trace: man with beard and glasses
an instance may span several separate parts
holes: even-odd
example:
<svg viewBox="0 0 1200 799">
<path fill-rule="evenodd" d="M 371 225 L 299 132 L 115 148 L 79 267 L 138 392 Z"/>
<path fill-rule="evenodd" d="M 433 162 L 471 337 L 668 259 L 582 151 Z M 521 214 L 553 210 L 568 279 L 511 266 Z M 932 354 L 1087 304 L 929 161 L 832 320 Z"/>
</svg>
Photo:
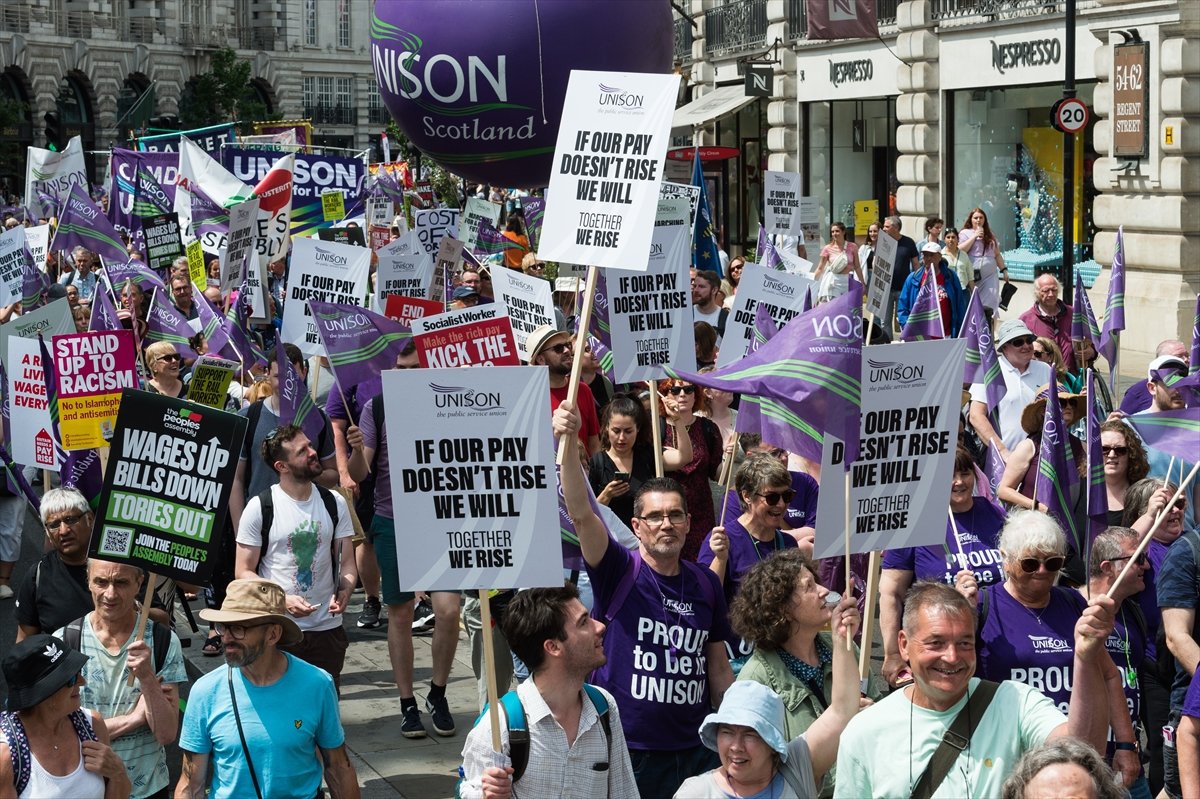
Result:
<svg viewBox="0 0 1200 799">
<path fill-rule="evenodd" d="M 286 609 L 303 632 L 301 640 L 282 644 L 288 652 L 330 673 L 338 687 L 348 642 L 340 617 L 358 580 L 352 542 L 353 526 L 345 499 L 314 482 L 323 470 L 315 450 L 304 432 L 293 424 L 277 428 L 263 442 L 261 454 L 264 462 L 279 474 L 279 482 L 250 500 L 242 514 L 236 540 L 235 577 L 244 578 L 262 577 L 281 586 L 286 594 Z"/>
<path fill-rule="evenodd" d="M 574 355 L 574 342 L 570 331 L 558 330 L 548 324 L 535 329 L 526 340 L 526 360 L 531 366 L 543 365 L 548 368 L 552 412 L 568 397 L 569 382 Z M 589 458 L 600 450 L 599 432 L 600 428 L 594 396 L 588 386 L 580 382 L 577 402 L 582 420 L 578 434 Z"/>
<path fill-rule="evenodd" d="M 190 695 L 179 740 L 183 756 L 182 773 L 175 792 L 176 799 L 221 799 L 258 796 L 273 799 L 311 799 L 319 793 L 323 774 L 333 799 L 357 799 L 360 795 L 356 772 L 347 754 L 334 683 L 327 673 L 279 649 L 280 645 L 297 645 L 304 635 L 288 613 L 284 589 L 264 579 L 239 579 L 231 582 L 220 610 L 203 609 L 200 616 L 215 625 L 222 638 L 227 669 L 216 669 L 197 681 Z M 206 792 L 210 759 L 213 777 L 210 792 Z"/>
</svg>

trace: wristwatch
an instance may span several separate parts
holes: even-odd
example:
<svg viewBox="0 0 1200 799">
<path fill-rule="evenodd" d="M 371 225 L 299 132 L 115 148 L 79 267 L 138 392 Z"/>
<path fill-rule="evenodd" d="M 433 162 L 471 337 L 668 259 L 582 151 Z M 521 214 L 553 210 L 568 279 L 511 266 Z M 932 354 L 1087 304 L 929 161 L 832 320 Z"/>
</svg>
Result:
<svg viewBox="0 0 1200 799">
<path fill-rule="evenodd" d="M 1136 743 L 1130 742 L 1117 741 L 1113 743 L 1114 750 L 1121 751 L 1138 751 L 1138 747 Z"/>
</svg>

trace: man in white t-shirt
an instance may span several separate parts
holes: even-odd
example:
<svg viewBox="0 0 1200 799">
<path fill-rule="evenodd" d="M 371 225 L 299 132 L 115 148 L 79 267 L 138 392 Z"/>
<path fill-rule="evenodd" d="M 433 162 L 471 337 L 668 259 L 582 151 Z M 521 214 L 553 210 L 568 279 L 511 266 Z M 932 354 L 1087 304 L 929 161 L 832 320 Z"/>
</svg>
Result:
<svg viewBox="0 0 1200 799">
<path fill-rule="evenodd" d="M 1009 320 L 1000 325 L 995 338 L 998 365 L 1006 387 L 1005 394 L 998 406 L 999 431 L 994 427 L 987 410 L 986 387 L 981 383 L 973 384 L 970 391 L 971 397 L 969 420 L 985 447 L 994 440 L 1001 455 L 1007 461 L 1009 454 L 1027 435 L 1020 422 L 1023 410 L 1036 396 L 1039 388 L 1048 384 L 1054 376 L 1048 364 L 1032 359 L 1034 335 L 1022 320 Z"/>
<path fill-rule="evenodd" d="M 358 580 L 352 542 L 353 528 L 346 500 L 313 482 L 323 471 L 315 450 L 304 432 L 296 425 L 285 425 L 268 434 L 262 445 L 262 460 L 279 474 L 279 482 L 249 500 L 239 522 L 236 540 L 235 576 L 240 579 L 259 577 L 276 583 L 285 589 L 287 611 L 304 634 L 301 643 L 280 648 L 330 673 L 338 687 L 348 641 L 340 617 Z M 264 524 L 264 516 L 271 516 L 270 524 Z"/>
<path fill-rule="evenodd" d="M 693 269 L 691 277 L 691 289 L 693 304 L 693 318 L 695 322 L 703 321 L 712 326 L 717 332 L 719 346 L 724 330 L 724 320 L 728 313 L 718 304 L 718 294 L 720 287 L 720 279 L 716 272 L 704 270 L 698 271 Z"/>
</svg>

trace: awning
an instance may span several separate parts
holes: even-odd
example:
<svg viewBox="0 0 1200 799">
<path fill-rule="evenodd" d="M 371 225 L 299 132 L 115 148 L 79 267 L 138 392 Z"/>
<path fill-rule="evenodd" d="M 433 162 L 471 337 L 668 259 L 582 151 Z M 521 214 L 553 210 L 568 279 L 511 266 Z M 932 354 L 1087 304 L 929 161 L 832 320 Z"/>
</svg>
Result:
<svg viewBox="0 0 1200 799">
<path fill-rule="evenodd" d="M 671 128 L 691 128 L 703 125 L 737 111 L 757 98 L 746 96 L 743 84 L 720 87 L 698 99 L 691 102 L 675 110 Z"/>
</svg>

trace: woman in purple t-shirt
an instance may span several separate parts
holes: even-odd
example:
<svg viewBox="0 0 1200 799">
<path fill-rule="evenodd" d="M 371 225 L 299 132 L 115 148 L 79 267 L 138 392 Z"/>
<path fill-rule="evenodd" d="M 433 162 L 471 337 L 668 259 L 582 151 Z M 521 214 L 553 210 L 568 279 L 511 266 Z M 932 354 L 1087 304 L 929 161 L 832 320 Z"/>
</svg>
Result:
<svg viewBox="0 0 1200 799">
<path fill-rule="evenodd" d="M 966 568 L 980 586 L 996 584 L 1004 579 L 997 539 L 1005 520 L 1004 512 L 987 498 L 975 496 L 976 479 L 974 463 L 968 451 L 960 445 L 956 452 L 950 499 L 953 521 L 947 518 L 945 543 L 941 545 L 888 550 L 884 552 L 880 582 L 880 629 L 884 647 L 883 674 L 892 686 L 907 679 L 909 675 L 899 651 L 898 639 L 904 596 L 915 581 L 933 579 L 953 585 L 957 574 Z"/>
</svg>

